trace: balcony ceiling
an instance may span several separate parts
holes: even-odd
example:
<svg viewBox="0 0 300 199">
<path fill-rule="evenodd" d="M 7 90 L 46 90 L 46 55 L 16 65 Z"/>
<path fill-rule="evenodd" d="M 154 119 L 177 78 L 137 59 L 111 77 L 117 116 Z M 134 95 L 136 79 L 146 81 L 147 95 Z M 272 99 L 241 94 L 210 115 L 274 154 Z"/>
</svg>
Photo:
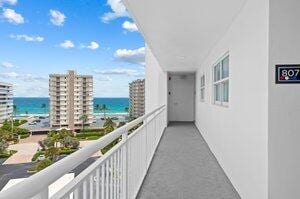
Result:
<svg viewBox="0 0 300 199">
<path fill-rule="evenodd" d="M 194 71 L 208 54 L 212 48 L 220 39 L 226 31 L 247 0 L 124 0 L 126 6 L 137 24 L 140 31 L 143 35 L 148 45 L 165 71 Z"/>
</svg>

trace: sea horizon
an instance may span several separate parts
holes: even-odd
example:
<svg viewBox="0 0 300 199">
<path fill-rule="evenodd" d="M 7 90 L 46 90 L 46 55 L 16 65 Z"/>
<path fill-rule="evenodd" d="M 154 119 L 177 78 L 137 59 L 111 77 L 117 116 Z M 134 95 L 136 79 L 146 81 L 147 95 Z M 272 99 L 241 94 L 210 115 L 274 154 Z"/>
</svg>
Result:
<svg viewBox="0 0 300 199">
<path fill-rule="evenodd" d="M 49 113 L 50 99 L 49 97 L 13 97 L 13 102 L 15 106 L 16 104 L 16 116 L 35 115 L 48 115 Z M 94 97 L 93 100 L 94 115 L 101 115 L 102 113 L 101 111 L 97 110 L 95 110 L 95 105 L 98 104 L 104 104 L 109 108 L 106 112 L 107 114 L 118 115 L 126 114 L 125 108 L 129 107 L 129 98 L 127 97 Z M 45 104 L 46 106 L 43 105 Z"/>
</svg>

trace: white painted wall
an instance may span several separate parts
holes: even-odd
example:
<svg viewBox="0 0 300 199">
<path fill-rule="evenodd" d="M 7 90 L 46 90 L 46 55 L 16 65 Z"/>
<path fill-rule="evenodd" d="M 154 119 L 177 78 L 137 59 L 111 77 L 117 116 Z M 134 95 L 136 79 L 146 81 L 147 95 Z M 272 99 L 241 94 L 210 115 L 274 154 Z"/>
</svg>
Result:
<svg viewBox="0 0 300 199">
<path fill-rule="evenodd" d="M 270 199 L 295 198 L 300 198 L 300 193 L 299 189 L 300 183 L 300 117 L 300 84 L 292 85 L 275 85 L 275 64 L 300 64 L 300 15 L 299 11 L 300 5 L 300 0 L 270 0 L 270 41 L 269 76 L 269 160 L 269 187 Z"/>
<path fill-rule="evenodd" d="M 200 64 L 197 71 L 196 86 L 197 95 L 196 100 L 196 124 L 199 129 L 224 170 L 242 198 L 245 199 L 268 199 L 268 149 L 267 145 L 268 139 L 268 110 L 267 106 L 268 100 L 268 21 L 268 0 L 248 0 L 243 8 L 233 22 L 231 26 L 204 61 Z M 213 97 L 212 76 L 212 67 L 228 50 L 230 57 L 230 91 L 229 96 L 230 100 L 228 108 L 217 106 L 212 104 Z M 201 102 L 199 97 L 200 91 L 199 87 L 200 83 L 200 75 L 206 74 L 206 85 L 205 102 Z"/>
<path fill-rule="evenodd" d="M 157 108 L 162 105 L 167 105 L 167 72 L 163 71 L 155 57 L 152 53 L 150 49 L 146 46 L 146 53 L 145 80 L 145 109 L 146 113 L 151 111 Z"/>
<path fill-rule="evenodd" d="M 168 113 L 169 121 L 175 121 L 190 122 L 194 121 L 195 103 L 194 105 L 195 99 L 195 74 L 170 74 L 168 80 L 168 92 L 169 90 L 170 94 L 168 97 Z"/>
</svg>

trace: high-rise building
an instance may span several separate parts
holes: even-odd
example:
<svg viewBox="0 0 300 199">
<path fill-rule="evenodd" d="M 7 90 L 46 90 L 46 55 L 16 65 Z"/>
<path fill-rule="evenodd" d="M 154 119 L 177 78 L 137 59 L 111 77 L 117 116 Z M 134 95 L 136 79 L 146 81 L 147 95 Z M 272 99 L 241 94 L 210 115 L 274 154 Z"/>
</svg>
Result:
<svg viewBox="0 0 300 199">
<path fill-rule="evenodd" d="M 13 95 L 13 91 L 12 84 L 0 82 L 0 123 L 1 123 L 7 119 L 8 119 L 12 116 L 13 112 L 13 98 L 12 100 Z"/>
<path fill-rule="evenodd" d="M 93 121 L 93 77 L 86 75 L 77 75 L 75 71 L 71 70 L 66 74 L 51 74 L 49 77 L 49 83 L 50 105 L 50 124 L 52 128 L 67 128 L 73 130 L 81 126 L 83 122 L 82 116 L 86 116 L 86 120 L 84 122 L 85 126 L 89 126 Z"/>
<path fill-rule="evenodd" d="M 134 81 L 129 84 L 129 88 L 130 106 L 129 111 L 130 117 L 135 118 L 137 118 L 145 114 L 145 79 L 139 79 Z"/>
</svg>

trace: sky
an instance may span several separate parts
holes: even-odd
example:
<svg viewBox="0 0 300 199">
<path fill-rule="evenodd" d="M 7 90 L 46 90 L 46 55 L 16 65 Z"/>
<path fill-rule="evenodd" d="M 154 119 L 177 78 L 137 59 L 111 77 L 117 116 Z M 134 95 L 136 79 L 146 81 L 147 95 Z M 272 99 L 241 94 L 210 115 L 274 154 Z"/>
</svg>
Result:
<svg viewBox="0 0 300 199">
<path fill-rule="evenodd" d="M 54 73 L 65 73 L 69 70 L 76 70 L 78 74 L 94 75 L 94 97 L 128 97 L 128 82 L 144 77 L 144 67 L 145 55 L 144 40 L 127 11 L 121 0 L 0 0 L 0 82 L 13 83 L 14 96 L 23 97 L 48 97 L 48 75 Z"/>
</svg>

